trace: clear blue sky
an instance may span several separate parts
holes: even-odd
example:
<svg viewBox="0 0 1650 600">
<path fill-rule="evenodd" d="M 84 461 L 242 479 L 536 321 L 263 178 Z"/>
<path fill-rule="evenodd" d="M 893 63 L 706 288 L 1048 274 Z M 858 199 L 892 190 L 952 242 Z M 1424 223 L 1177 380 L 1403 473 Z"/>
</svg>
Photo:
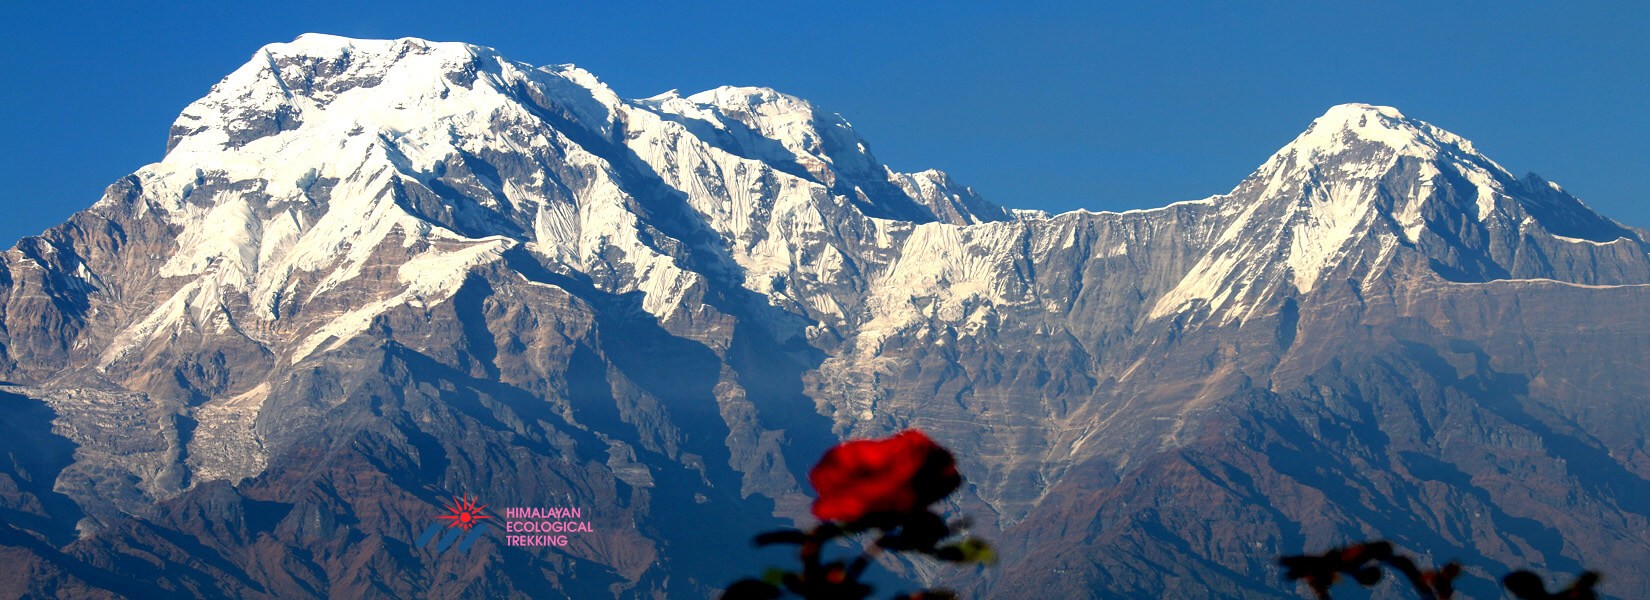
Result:
<svg viewBox="0 0 1650 600">
<path fill-rule="evenodd" d="M 420 37 L 478 43 L 530 64 L 574 63 L 592 70 L 627 97 L 646 97 L 674 87 L 688 93 L 724 84 L 768 86 L 803 96 L 852 120 L 882 160 L 900 170 L 939 167 L 1002 205 L 1053 210 L 1139 208 L 1224 192 L 1332 104 L 1354 101 L 1387 104 L 1465 136 L 1514 172 L 1534 171 L 1562 184 L 1607 215 L 1635 225 L 1650 226 L 1650 11 L 1645 3 L 1376 2 L 1068 3 L 1029 8 L 976 3 L 628 1 L 536 2 L 478 7 L 448 0 L 353 3 L 292 2 L 246 9 L 237 2 L 136 2 L 114 9 L 103 3 L 16 2 L 0 10 L 0 246 L 40 231 L 95 201 L 107 183 L 161 157 L 169 124 L 180 110 L 263 45 L 313 31 L 360 37 Z"/>
</svg>

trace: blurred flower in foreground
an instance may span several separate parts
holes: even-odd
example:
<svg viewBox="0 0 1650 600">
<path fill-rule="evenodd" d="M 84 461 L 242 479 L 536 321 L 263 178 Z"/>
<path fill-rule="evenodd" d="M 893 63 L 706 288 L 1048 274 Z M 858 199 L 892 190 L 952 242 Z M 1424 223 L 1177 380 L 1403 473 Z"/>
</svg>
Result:
<svg viewBox="0 0 1650 600">
<path fill-rule="evenodd" d="M 786 544 L 799 546 L 800 571 L 771 568 L 762 577 L 737 581 L 724 592 L 723 599 L 736 600 L 780 598 L 787 592 L 809 599 L 863 599 L 874 590 L 858 579 L 873 560 L 884 552 L 918 552 L 946 562 L 987 564 L 995 561 L 994 551 L 987 542 L 968 536 L 946 544 L 966 527 L 966 521 L 948 522 L 930 507 L 958 489 L 963 481 L 952 454 L 919 430 L 907 430 L 885 439 L 848 441 L 829 449 L 810 472 L 810 482 L 819 494 L 811 512 L 823 522 L 810 530 L 785 529 L 759 534 L 754 541 L 759 546 Z M 869 544 L 851 539 L 840 546 L 864 548 L 852 559 L 825 560 L 823 549 L 836 538 L 850 538 L 862 533 L 874 534 Z M 947 590 L 923 590 L 896 597 L 935 599 L 955 597 Z"/>
<path fill-rule="evenodd" d="M 822 521 L 846 523 L 891 521 L 935 503 L 957 489 L 962 481 L 950 452 L 939 446 L 919 430 L 907 430 L 886 439 L 850 441 L 831 448 L 810 473 L 810 480 L 819 495 L 811 512 Z"/>
</svg>

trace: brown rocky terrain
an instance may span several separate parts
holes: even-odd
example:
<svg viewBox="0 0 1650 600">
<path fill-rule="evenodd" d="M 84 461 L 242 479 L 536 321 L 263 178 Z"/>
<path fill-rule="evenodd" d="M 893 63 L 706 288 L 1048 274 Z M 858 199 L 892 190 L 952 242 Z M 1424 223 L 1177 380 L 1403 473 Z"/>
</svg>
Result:
<svg viewBox="0 0 1650 600">
<path fill-rule="evenodd" d="M 1650 358 L 1650 234 L 1609 220 L 1538 176 L 1514 177 L 1460 137 L 1382 106 L 1337 105 L 1227 194 L 1139 212 L 1046 214 L 1000 209 L 938 171 L 899 173 L 882 166 L 843 118 L 764 87 L 625 100 L 576 66 L 531 67 L 469 44 L 307 37 L 267 47 L 179 116 L 164 158 L 115 183 L 90 209 L 0 255 L 0 557 L 0 595 L 32 597 L 702 597 L 778 558 L 746 543 L 755 532 L 807 520 L 806 470 L 832 442 L 918 426 L 956 452 L 967 480 L 953 507 L 1002 548 L 1003 563 L 984 573 L 906 562 L 884 587 L 938 582 L 987 597 L 1295 597 L 1273 559 L 1377 536 L 1433 560 L 1462 560 L 1468 596 L 1494 596 L 1493 577 L 1519 567 L 1555 573 L 1602 569 L 1611 596 L 1645 596 L 1650 579 L 1632 567 L 1650 558 L 1647 370 Z M 452 496 L 464 493 L 495 507 L 581 506 L 595 528 L 563 548 L 517 549 L 490 534 L 465 554 L 414 545 Z"/>
</svg>

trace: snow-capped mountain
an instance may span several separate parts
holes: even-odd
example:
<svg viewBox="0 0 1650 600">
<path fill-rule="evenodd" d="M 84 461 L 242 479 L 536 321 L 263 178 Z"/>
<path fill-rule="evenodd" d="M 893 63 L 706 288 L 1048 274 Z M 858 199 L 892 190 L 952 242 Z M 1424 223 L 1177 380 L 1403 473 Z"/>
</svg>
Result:
<svg viewBox="0 0 1650 600">
<path fill-rule="evenodd" d="M 636 102 L 622 100 L 592 75 L 573 66 L 532 68 L 473 45 L 408 40 L 367 42 L 311 34 L 288 44 L 273 44 L 185 110 L 173 127 L 167 158 L 134 174 L 132 207 L 178 229 L 179 246 L 157 275 L 191 281 L 116 338 L 101 360 L 105 367 L 168 331 L 228 326 L 228 314 L 210 315 L 231 298 L 248 302 L 246 333 L 290 365 L 327 343 L 345 342 L 394 305 L 442 301 L 456 292 L 466 272 L 518 246 L 545 260 L 553 271 L 588 273 L 617 255 L 634 276 L 615 280 L 614 294 L 645 289 L 644 309 L 666 318 L 705 274 L 677 266 L 672 253 L 691 251 L 650 245 L 648 208 L 662 185 L 681 205 L 658 210 L 693 209 L 704 248 L 736 263 L 757 291 L 801 266 L 835 278 L 830 255 L 803 266 L 793 239 L 827 234 L 827 223 L 869 217 L 966 224 L 1008 217 L 937 171 L 901 175 L 880 165 L 843 118 L 817 112 L 806 101 L 761 88 L 720 88 L 684 98 L 672 93 Z M 363 267 L 393 256 L 398 268 L 394 295 L 353 303 L 341 314 L 305 312 L 302 307 L 362 276 Z M 308 322 L 295 338 L 262 329 L 281 320 Z"/>
<path fill-rule="evenodd" d="M 805 468 L 834 440 L 919 426 L 959 452 L 969 483 L 958 507 L 1004 545 L 1007 561 L 984 578 L 906 563 L 903 574 L 989 594 L 1286 595 L 1271 558 L 1355 537 L 1389 537 L 1417 551 L 1462 558 L 1480 588 L 1508 566 L 1605 568 L 1650 556 L 1640 491 L 1650 490 L 1642 405 L 1650 347 L 1650 237 L 1595 213 L 1551 182 L 1512 175 L 1460 137 L 1382 106 L 1336 105 L 1227 194 L 1126 213 L 1008 211 L 935 170 L 901 174 L 880 163 L 844 118 L 772 89 L 731 87 L 626 100 L 577 66 L 532 67 L 470 44 L 309 36 L 265 47 L 176 119 L 164 158 L 117 182 L 88 210 L 0 255 L 0 373 L 8 415 L 0 548 L 31 567 L 3 589 L 43 595 L 164 589 L 193 595 L 703 595 L 763 561 L 738 540 L 806 514 Z M 605 533 L 558 551 L 482 546 L 474 563 L 447 560 L 410 542 L 444 496 L 462 491 L 501 506 L 583 505 Z M 1650 590 L 1650 581 L 1623 568 L 1613 590 Z"/>
<path fill-rule="evenodd" d="M 1351 104 L 1334 107 L 1229 194 L 1209 201 L 1219 205 L 1221 229 L 1210 250 L 1175 289 L 1157 299 L 1151 314 L 1160 317 L 1196 306 L 1234 318 L 1250 315 L 1280 295 L 1307 294 L 1333 277 L 1360 281 L 1372 279 L 1407 258 L 1397 251 L 1401 246 L 1437 262 L 1428 267 L 1438 276 L 1458 281 L 1533 278 L 1588 284 L 1641 283 L 1650 272 L 1637 234 L 1588 210 L 1558 186 L 1535 177 L 1519 180 L 1458 136 L 1425 123 L 1409 120 L 1393 108 Z M 1611 265 L 1601 273 L 1590 267 L 1601 264 Z"/>
</svg>

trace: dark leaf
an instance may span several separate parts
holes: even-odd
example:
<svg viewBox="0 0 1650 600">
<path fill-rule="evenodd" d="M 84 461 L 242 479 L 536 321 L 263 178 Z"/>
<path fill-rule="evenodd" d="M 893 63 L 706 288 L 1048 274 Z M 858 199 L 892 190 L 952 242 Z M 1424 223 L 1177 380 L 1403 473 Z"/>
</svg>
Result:
<svg viewBox="0 0 1650 600">
<path fill-rule="evenodd" d="M 951 532 L 942 517 L 929 511 L 921 511 L 901 516 L 897 522 L 897 526 L 877 540 L 877 545 L 887 550 L 897 551 L 912 550 L 932 553 L 940 540 L 950 536 Z"/>
<path fill-rule="evenodd" d="M 753 579 L 745 579 L 734 583 L 720 596 L 724 600 L 773 600 L 781 597 L 780 589 L 765 582 Z"/>
<path fill-rule="evenodd" d="M 1308 573 L 1319 571 L 1324 569 L 1323 565 L 1325 561 L 1322 557 L 1309 555 L 1293 555 L 1281 557 L 1278 561 L 1279 565 L 1283 567 L 1285 571 L 1284 576 L 1288 579 L 1293 580 L 1306 577 Z"/>
<path fill-rule="evenodd" d="M 813 530 L 814 536 L 823 541 L 827 541 L 833 539 L 846 533 L 857 533 L 860 529 L 846 530 L 841 526 L 834 523 L 822 523 Z"/>
<path fill-rule="evenodd" d="M 1325 593 L 1335 578 L 1334 562 L 1321 556 L 1303 555 L 1287 556 L 1279 559 L 1279 564 L 1284 567 L 1284 577 L 1290 581 L 1305 580 L 1316 591 L 1322 590 L 1320 597 Z"/>
<path fill-rule="evenodd" d="M 1437 570 L 1422 573 L 1422 583 L 1427 588 L 1440 600 L 1449 600 L 1454 597 L 1454 586 L 1453 581 L 1461 575 L 1462 570 L 1459 564 L 1452 562 Z"/>
<path fill-rule="evenodd" d="M 776 587 L 785 585 L 787 578 L 794 578 L 794 574 L 786 570 L 775 567 L 771 567 L 765 570 L 761 580 L 764 582 Z"/>
<path fill-rule="evenodd" d="M 1372 566 L 1358 570 L 1353 573 L 1354 580 L 1366 587 L 1374 585 L 1380 581 L 1382 576 L 1381 570 L 1377 567 Z"/>
<path fill-rule="evenodd" d="M 1597 573 L 1589 571 L 1581 573 L 1571 585 L 1556 593 L 1549 593 L 1539 575 L 1529 571 L 1518 571 L 1506 576 L 1503 580 L 1504 587 L 1515 596 L 1524 600 L 1597 600 L 1597 593 L 1594 589 L 1601 578 Z"/>
<path fill-rule="evenodd" d="M 1331 555 L 1338 554 L 1342 562 L 1348 565 L 1354 565 L 1366 562 L 1385 560 L 1393 556 L 1393 546 L 1387 541 L 1376 541 L 1351 546 L 1331 553 Z"/>
<path fill-rule="evenodd" d="M 757 535 L 754 539 L 755 546 L 762 547 L 777 544 L 791 544 L 800 545 L 808 541 L 808 535 L 803 531 L 792 529 L 786 529 L 766 532 Z"/>
<path fill-rule="evenodd" d="M 936 589 L 930 589 L 895 597 L 895 600 L 956 600 L 958 597 L 956 593 L 950 590 Z"/>
<path fill-rule="evenodd" d="M 1571 586 L 1556 596 L 1568 600 L 1597 600 L 1597 594 L 1594 588 L 1602 577 L 1594 572 L 1588 571 L 1580 574 Z"/>
<path fill-rule="evenodd" d="M 852 561 L 847 568 L 847 573 L 850 578 L 857 579 L 869 565 L 870 561 L 870 557 L 866 555 L 861 554 Z"/>
<path fill-rule="evenodd" d="M 1509 593 L 1524 600 L 1547 600 L 1552 597 L 1547 591 L 1544 584 L 1539 576 L 1529 571 L 1517 571 L 1503 577 L 1503 585 Z"/>
</svg>

